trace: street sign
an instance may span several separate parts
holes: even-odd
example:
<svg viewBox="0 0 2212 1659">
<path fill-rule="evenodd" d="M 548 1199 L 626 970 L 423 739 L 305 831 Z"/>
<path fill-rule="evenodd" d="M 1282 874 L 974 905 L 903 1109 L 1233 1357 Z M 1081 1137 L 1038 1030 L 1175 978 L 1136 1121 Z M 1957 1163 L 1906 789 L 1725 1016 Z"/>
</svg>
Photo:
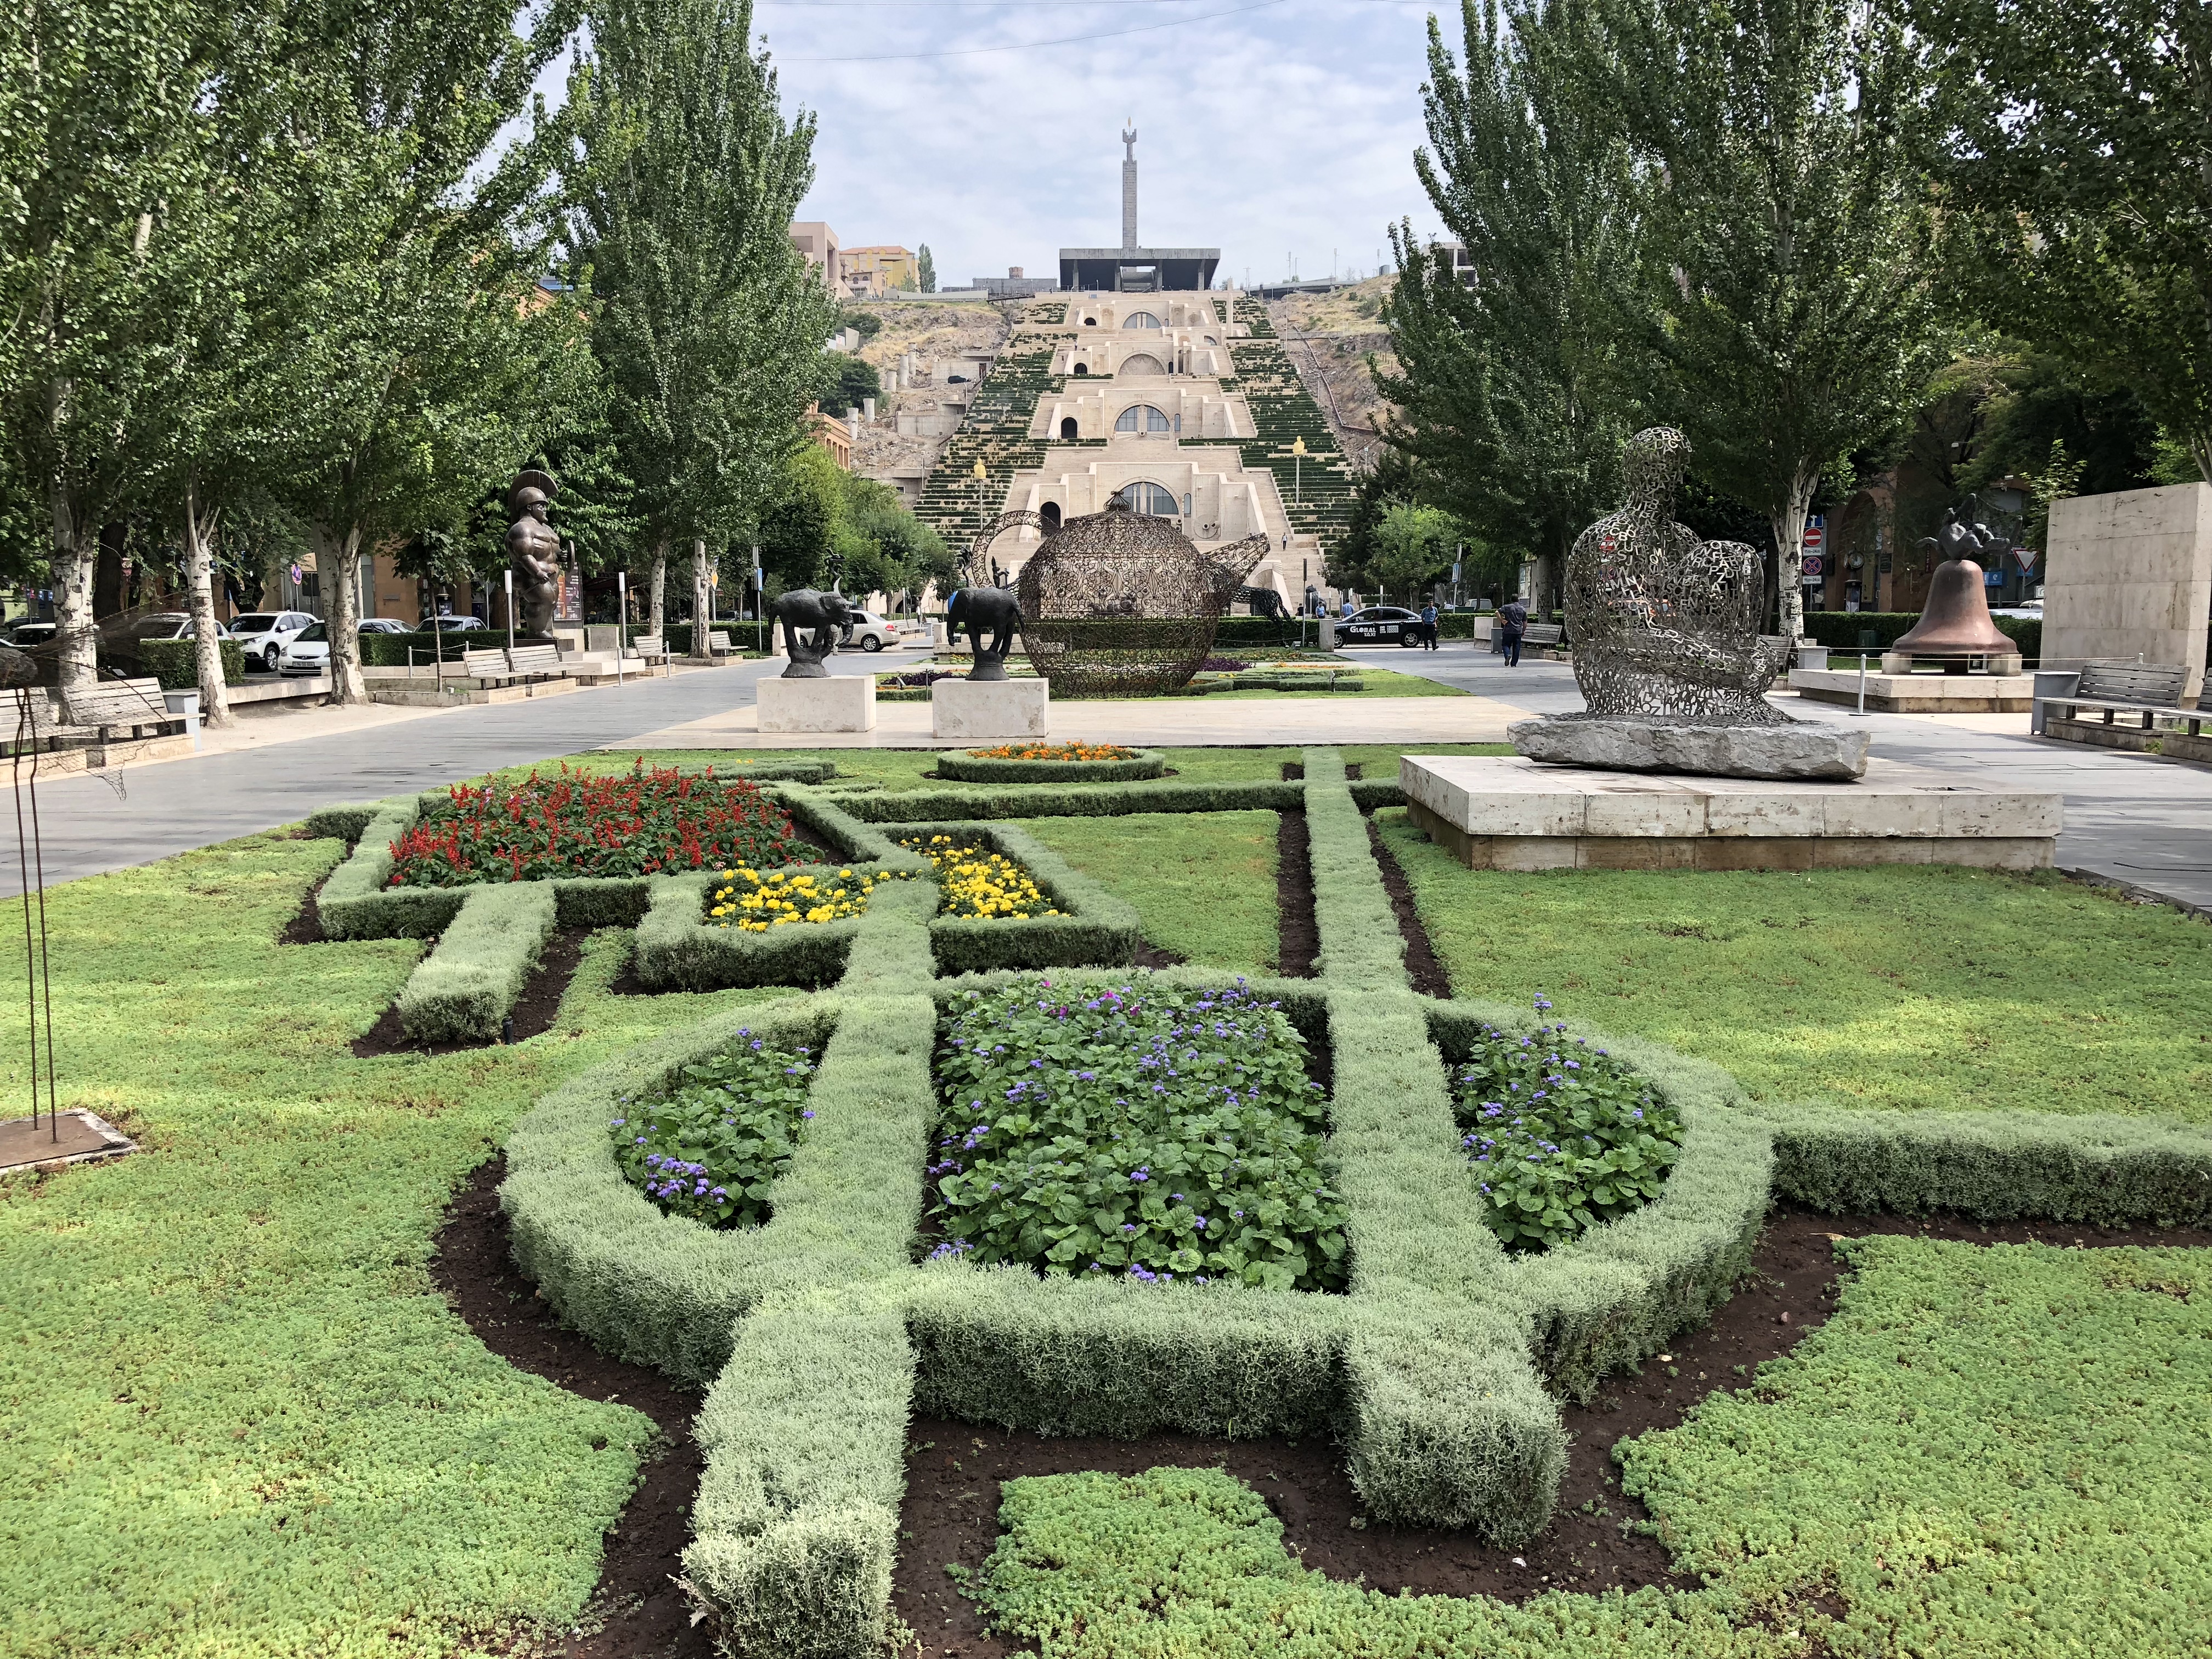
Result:
<svg viewBox="0 0 2212 1659">
<path fill-rule="evenodd" d="M 1808 551 L 1804 556 L 1802 569 L 1804 580 L 1808 583 L 1822 580 L 1824 576 L 1825 564 L 1822 556 L 1816 552 Z"/>
<path fill-rule="evenodd" d="M 2017 547 L 2013 550 L 2015 557 L 2024 571 L 2033 571 L 2039 556 L 2036 550 L 2026 547 Z"/>
</svg>

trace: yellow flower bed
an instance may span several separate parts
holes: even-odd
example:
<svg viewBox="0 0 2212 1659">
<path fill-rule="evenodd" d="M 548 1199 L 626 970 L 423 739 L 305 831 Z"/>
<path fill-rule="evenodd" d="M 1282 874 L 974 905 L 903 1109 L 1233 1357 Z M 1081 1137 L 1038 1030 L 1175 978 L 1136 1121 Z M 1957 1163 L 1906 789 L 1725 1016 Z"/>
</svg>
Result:
<svg viewBox="0 0 2212 1659">
<path fill-rule="evenodd" d="M 876 885 L 908 877 L 904 872 L 838 870 L 834 876 L 823 872 L 804 870 L 763 874 L 746 866 L 721 872 L 722 884 L 713 893 L 707 920 L 722 927 L 760 933 L 784 925 L 825 922 L 860 915 Z"/>
<path fill-rule="evenodd" d="M 1052 908 L 1026 869 L 1004 855 L 977 846 L 963 844 L 952 837 L 941 835 L 900 841 L 900 844 L 929 858 L 944 892 L 944 913 L 956 916 L 1011 919 L 1060 915 L 1062 912 Z"/>
<path fill-rule="evenodd" d="M 1137 751 L 1123 745 L 1073 741 L 1056 744 L 1007 744 L 991 748 L 968 750 L 971 757 L 981 759 L 1067 762 L 1124 761 L 1134 758 Z"/>
</svg>

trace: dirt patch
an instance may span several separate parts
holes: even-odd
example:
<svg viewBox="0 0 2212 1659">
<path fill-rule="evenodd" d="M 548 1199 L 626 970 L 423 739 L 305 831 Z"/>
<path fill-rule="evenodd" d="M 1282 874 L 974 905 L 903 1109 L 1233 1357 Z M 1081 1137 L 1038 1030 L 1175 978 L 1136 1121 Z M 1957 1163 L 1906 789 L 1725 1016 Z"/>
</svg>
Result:
<svg viewBox="0 0 2212 1659">
<path fill-rule="evenodd" d="M 1133 960 L 1133 966 L 1155 969 L 1182 965 L 1188 960 L 1180 954 L 1158 947 L 1140 939 L 1137 945 Z"/>
<path fill-rule="evenodd" d="M 1364 780 L 1364 763 L 1346 763 L 1345 772 L 1347 781 L 1356 781 Z"/>
<path fill-rule="evenodd" d="M 1369 839 L 1406 946 L 1406 965 L 1415 991 L 1443 1000 L 1452 997 L 1448 972 L 1437 955 L 1419 917 L 1409 883 L 1378 831 L 1371 815 L 1365 820 Z"/>
<path fill-rule="evenodd" d="M 1281 777 L 1284 781 L 1302 781 L 1304 777 L 1304 768 L 1303 761 L 1285 761 L 1281 763 Z"/>
<path fill-rule="evenodd" d="M 1285 811 L 1279 815 L 1278 854 L 1279 961 L 1280 973 L 1286 977 L 1314 978 L 1320 946 L 1311 872 L 1309 829 L 1304 811 Z"/>
<path fill-rule="evenodd" d="M 326 876 L 324 880 L 317 882 L 304 896 L 300 908 L 279 934 L 279 945 L 307 945 L 330 942 L 320 919 L 319 903 L 319 895 L 326 880 Z"/>
<path fill-rule="evenodd" d="M 648 1369 L 607 1358 L 583 1338 L 562 1328 L 550 1306 L 514 1267 L 507 1222 L 495 1194 L 505 1173 L 503 1154 L 480 1166 L 455 1195 L 436 1239 L 431 1276 L 451 1305 L 486 1346 L 511 1363 L 587 1399 L 629 1404 L 653 1418 L 661 1435 L 641 1472 L 641 1484 L 607 1540 L 601 1575 L 580 1627 L 587 1633 L 566 1638 L 555 1651 L 564 1659 L 707 1659 L 715 1651 L 706 1626 L 690 1624 L 690 1607 L 673 1583 L 703 1462 L 690 1431 L 700 1399 Z"/>
<path fill-rule="evenodd" d="M 1133 1441 L 1086 1437 L 1054 1438 L 927 1418 L 912 1424 L 893 1605 L 931 1653 L 978 1659 L 1027 1650 L 1019 1644 L 988 1632 L 944 1569 L 949 1562 L 977 1572 L 997 1539 L 1000 1481 L 1021 1476 L 1100 1470 L 1128 1474 L 1162 1466 L 1224 1468 L 1252 1486 L 1284 1523 L 1285 1544 L 1311 1568 L 1388 1593 L 1484 1595 L 1517 1603 L 1559 1589 L 1590 1593 L 1650 1585 L 1694 1586 L 1696 1580 L 1674 1573 L 1665 1548 L 1634 1527 L 1650 1518 L 1640 1501 L 1622 1495 L 1610 1452 L 1619 1441 L 1678 1425 L 1705 1395 L 1746 1384 L 1759 1364 L 1785 1353 L 1833 1311 L 1843 1270 L 1833 1240 L 1882 1232 L 1984 1243 L 2039 1242 L 2057 1245 L 2212 1245 L 2212 1230 L 2110 1230 L 2040 1223 L 1985 1224 L 1954 1218 L 1839 1218 L 1785 1208 L 1770 1215 L 1747 1279 L 1711 1322 L 1634 1374 L 1606 1378 L 1592 1404 L 1562 1410 L 1571 1449 L 1553 1520 L 1536 1539 L 1513 1547 L 1488 1547 L 1469 1534 L 1367 1523 L 1338 1449 L 1324 1438 L 1238 1443 L 1166 1435 Z M 1823 1603 L 1822 1611 L 1840 1618 L 1840 1604 Z"/>
<path fill-rule="evenodd" d="M 519 1042 L 543 1034 L 556 1024 L 560 1004 L 580 958 L 582 945 L 590 930 L 582 928 L 558 928 L 544 946 L 538 963 L 526 979 L 511 1018 L 513 1041 Z M 410 1039 L 402 1026 L 396 1000 L 366 1035 L 356 1040 L 351 1048 L 357 1057 L 370 1058 L 397 1054 L 441 1054 L 496 1045 L 498 1041 L 417 1043 Z"/>
</svg>

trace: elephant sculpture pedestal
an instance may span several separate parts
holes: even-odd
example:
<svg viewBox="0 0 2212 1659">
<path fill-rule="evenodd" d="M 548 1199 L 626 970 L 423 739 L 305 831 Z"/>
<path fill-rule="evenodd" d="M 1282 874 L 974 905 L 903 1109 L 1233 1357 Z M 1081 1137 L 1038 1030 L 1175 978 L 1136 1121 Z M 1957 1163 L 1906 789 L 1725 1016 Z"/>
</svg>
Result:
<svg viewBox="0 0 2212 1659">
<path fill-rule="evenodd" d="M 932 685 L 933 735 L 939 739 L 1001 740 L 1044 737 L 1048 732 L 1049 685 L 1042 678 L 970 679 L 939 679 Z"/>
<path fill-rule="evenodd" d="M 860 732 L 876 729 L 876 685 L 872 674 L 764 678 L 758 682 L 758 730 L 763 733 Z"/>
</svg>

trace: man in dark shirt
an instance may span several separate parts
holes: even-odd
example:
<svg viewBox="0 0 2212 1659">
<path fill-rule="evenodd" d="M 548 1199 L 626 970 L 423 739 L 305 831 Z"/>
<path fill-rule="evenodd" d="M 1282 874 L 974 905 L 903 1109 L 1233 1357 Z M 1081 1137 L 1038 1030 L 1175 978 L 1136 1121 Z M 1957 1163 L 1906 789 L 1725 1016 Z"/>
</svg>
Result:
<svg viewBox="0 0 2212 1659">
<path fill-rule="evenodd" d="M 1522 599 L 1516 596 L 1500 607 L 1498 615 L 1498 624 L 1503 634 L 1506 665 L 1512 666 L 1518 665 L 1523 633 L 1528 622 L 1528 609 Z"/>
</svg>

